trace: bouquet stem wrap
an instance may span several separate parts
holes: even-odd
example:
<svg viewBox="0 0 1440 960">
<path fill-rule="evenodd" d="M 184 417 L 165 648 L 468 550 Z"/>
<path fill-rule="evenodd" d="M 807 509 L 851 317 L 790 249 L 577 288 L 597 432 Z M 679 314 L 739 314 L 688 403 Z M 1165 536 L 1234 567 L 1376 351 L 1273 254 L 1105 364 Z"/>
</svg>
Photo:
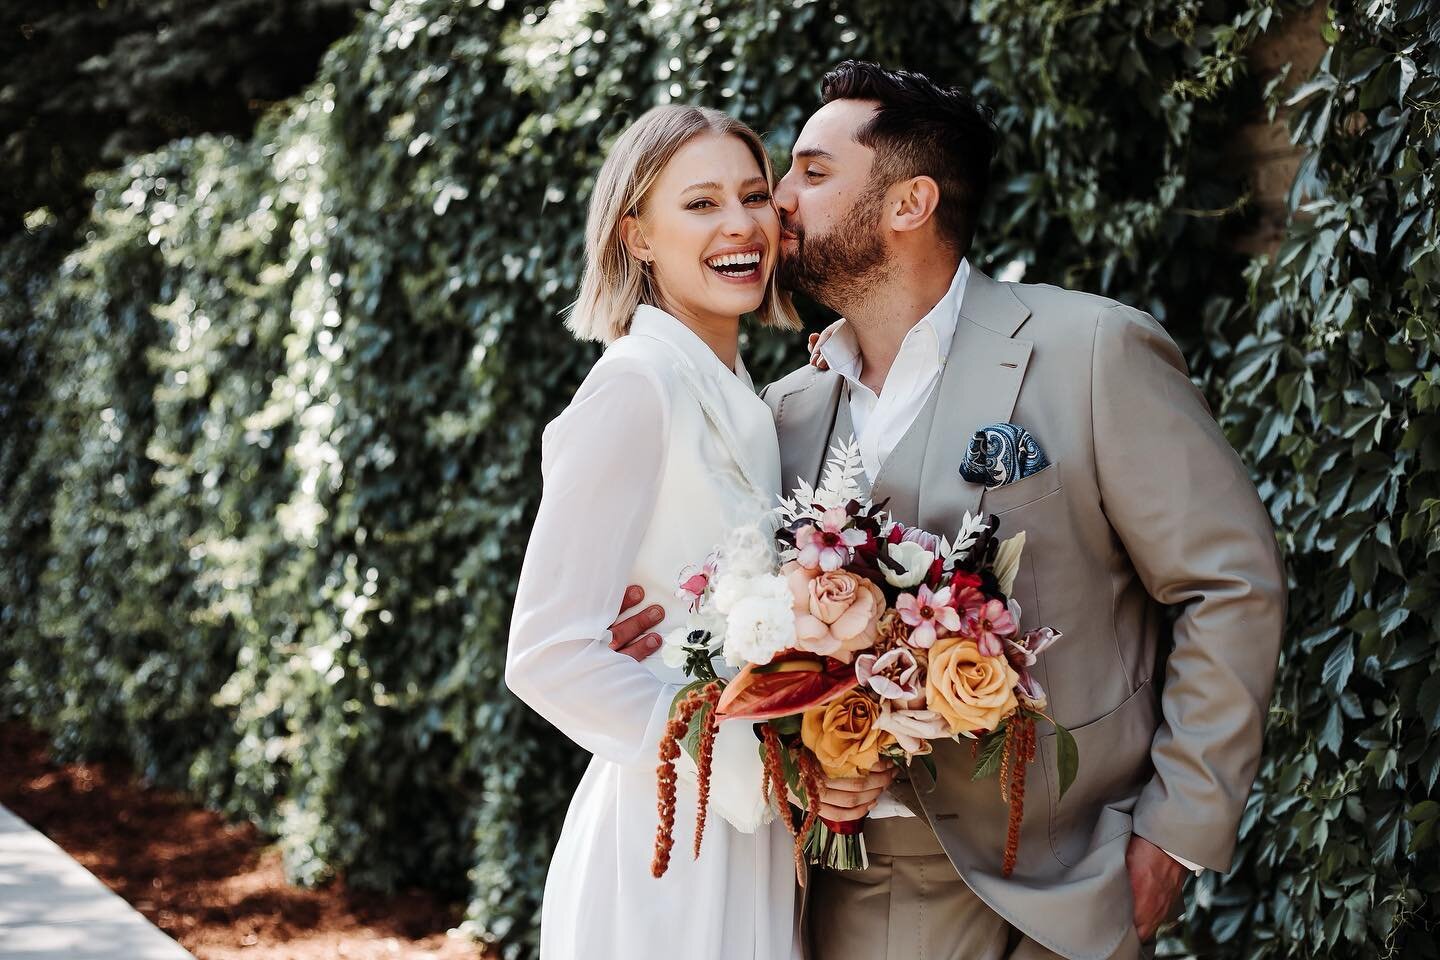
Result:
<svg viewBox="0 0 1440 960">
<path fill-rule="evenodd" d="M 819 864 L 832 869 L 848 870 L 869 868 L 868 857 L 863 832 L 864 818 L 848 821 L 834 821 L 821 817 L 807 839 L 806 849 L 812 863 Z"/>
</svg>

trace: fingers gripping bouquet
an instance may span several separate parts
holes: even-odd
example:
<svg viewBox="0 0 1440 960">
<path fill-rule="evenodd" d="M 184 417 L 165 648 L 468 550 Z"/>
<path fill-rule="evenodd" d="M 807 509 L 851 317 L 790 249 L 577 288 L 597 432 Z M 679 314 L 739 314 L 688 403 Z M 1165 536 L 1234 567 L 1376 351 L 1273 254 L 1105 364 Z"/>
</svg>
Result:
<svg viewBox="0 0 1440 960">
<path fill-rule="evenodd" d="M 1020 633 L 1021 609 L 1010 596 L 1025 539 L 1024 532 L 1000 542 L 995 517 L 967 515 L 954 540 L 896 522 L 859 492 L 860 455 L 854 442 L 834 448 L 819 489 L 804 483 L 777 507 L 778 531 L 741 528 L 703 565 L 682 572 L 679 593 L 691 605 L 689 622 L 666 638 L 662 656 L 694 679 L 677 696 L 659 757 L 660 824 L 652 873 L 661 877 L 668 866 L 675 809 L 674 762 L 683 746 L 697 762 L 699 793 L 694 853 L 698 856 L 704 828 L 712 747 L 717 723 L 742 719 L 756 724 L 764 766 L 764 797 L 780 810 L 796 839 L 796 873 L 803 878 L 803 860 L 843 869 L 867 866 L 860 821 L 830 822 L 818 816 L 821 779 L 863 776 L 883 758 L 907 765 L 918 757 L 933 773 L 932 740 L 965 737 L 974 742 L 976 779 L 996 774 L 1010 814 L 1002 870 L 1008 877 L 1015 865 L 1027 767 L 1036 756 L 1036 721 L 1045 717 L 1046 695 L 1032 672 L 1039 656 L 1062 635 L 1047 626 Z M 1079 764 L 1073 737 L 1056 725 L 1060 793 L 1072 783 Z M 800 818 L 788 815 L 786 788 L 806 808 Z M 715 658 L 739 673 L 724 680 Z"/>
</svg>

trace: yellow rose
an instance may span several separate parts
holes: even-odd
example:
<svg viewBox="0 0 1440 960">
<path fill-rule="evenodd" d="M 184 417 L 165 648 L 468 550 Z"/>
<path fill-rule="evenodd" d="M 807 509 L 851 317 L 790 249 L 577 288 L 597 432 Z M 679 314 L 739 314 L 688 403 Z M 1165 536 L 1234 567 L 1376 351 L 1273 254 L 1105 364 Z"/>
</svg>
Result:
<svg viewBox="0 0 1440 960">
<path fill-rule="evenodd" d="M 989 731 L 995 729 L 1003 719 L 1019 706 L 1013 690 L 1019 678 L 1004 656 L 984 656 L 974 640 L 951 637 L 938 640 L 930 650 L 926 688 L 927 707 L 945 718 L 953 734 L 965 731 Z"/>
<path fill-rule="evenodd" d="M 852 690 L 830 703 L 808 710 L 803 714 L 801 735 L 805 746 L 815 754 L 827 776 L 832 778 L 864 776 L 879 760 L 880 751 L 895 741 L 893 735 L 879 729 L 875 725 L 881 715 L 881 706 L 858 690 Z"/>
</svg>

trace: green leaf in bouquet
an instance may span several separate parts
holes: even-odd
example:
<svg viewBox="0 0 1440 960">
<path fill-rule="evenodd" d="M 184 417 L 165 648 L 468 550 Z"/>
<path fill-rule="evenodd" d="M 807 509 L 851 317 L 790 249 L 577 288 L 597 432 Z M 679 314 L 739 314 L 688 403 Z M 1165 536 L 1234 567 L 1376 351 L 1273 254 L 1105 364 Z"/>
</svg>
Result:
<svg viewBox="0 0 1440 960">
<path fill-rule="evenodd" d="M 705 702 L 693 715 L 685 734 L 680 743 L 683 750 L 698 764 L 700 755 L 699 746 L 701 732 L 708 717 L 714 708 L 713 703 Z M 674 717 L 680 703 L 693 691 L 702 689 L 713 681 L 705 679 L 699 679 L 683 686 L 675 695 L 669 711 L 669 716 Z"/>
<path fill-rule="evenodd" d="M 692 692 L 704 687 L 709 681 L 698 679 L 690 682 L 681 687 L 676 693 L 672 699 L 668 714 L 670 718 L 674 717 L 678 709 L 680 703 Z"/>
<path fill-rule="evenodd" d="M 979 752 L 972 780 L 976 781 L 997 774 L 1002 762 L 1007 725 L 1003 723 L 994 730 L 984 735 L 980 742 Z"/>
<path fill-rule="evenodd" d="M 773 719 L 767 722 L 783 737 L 800 733 L 802 725 L 802 714 L 799 713 Z"/>
<path fill-rule="evenodd" d="M 1059 799 L 1063 800 L 1063 796 L 1076 779 L 1079 764 L 1078 747 L 1070 731 L 1055 723 L 1057 763 L 1059 784 Z"/>
<path fill-rule="evenodd" d="M 783 770 L 787 785 L 793 795 L 803 802 L 808 801 L 802 782 L 799 768 L 790 749 L 782 748 L 779 752 Z M 762 743 L 761 748 L 763 752 L 764 747 Z"/>
<path fill-rule="evenodd" d="M 923 754 L 916 757 L 927 770 L 932 780 L 938 783 L 938 772 L 936 764 L 931 754 Z"/>
</svg>

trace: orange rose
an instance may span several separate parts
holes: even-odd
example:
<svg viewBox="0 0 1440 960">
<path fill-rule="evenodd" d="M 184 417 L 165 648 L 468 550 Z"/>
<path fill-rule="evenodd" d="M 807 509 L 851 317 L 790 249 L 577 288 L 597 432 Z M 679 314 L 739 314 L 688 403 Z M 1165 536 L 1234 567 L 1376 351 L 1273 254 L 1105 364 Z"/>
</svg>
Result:
<svg viewBox="0 0 1440 960">
<path fill-rule="evenodd" d="M 864 776 L 880 759 L 880 751 L 894 742 L 894 736 L 875 727 L 881 715 L 881 706 L 856 689 L 827 704 L 808 710 L 803 715 L 801 736 L 805 746 L 815 754 L 827 776 L 831 778 Z"/>
<path fill-rule="evenodd" d="M 849 663 L 854 652 L 869 649 L 875 642 L 878 619 L 886 608 L 884 594 L 872 581 L 843 570 L 815 573 L 802 567 L 795 561 L 790 561 L 781 569 L 791 589 L 796 622 L 797 649 L 830 657 Z"/>
<path fill-rule="evenodd" d="M 930 650 L 926 687 L 927 708 L 941 714 L 949 724 L 952 734 L 968 731 L 990 731 L 1019 706 L 1013 690 L 1019 678 L 1004 656 L 984 656 L 974 640 L 951 637 L 938 640 Z"/>
</svg>

